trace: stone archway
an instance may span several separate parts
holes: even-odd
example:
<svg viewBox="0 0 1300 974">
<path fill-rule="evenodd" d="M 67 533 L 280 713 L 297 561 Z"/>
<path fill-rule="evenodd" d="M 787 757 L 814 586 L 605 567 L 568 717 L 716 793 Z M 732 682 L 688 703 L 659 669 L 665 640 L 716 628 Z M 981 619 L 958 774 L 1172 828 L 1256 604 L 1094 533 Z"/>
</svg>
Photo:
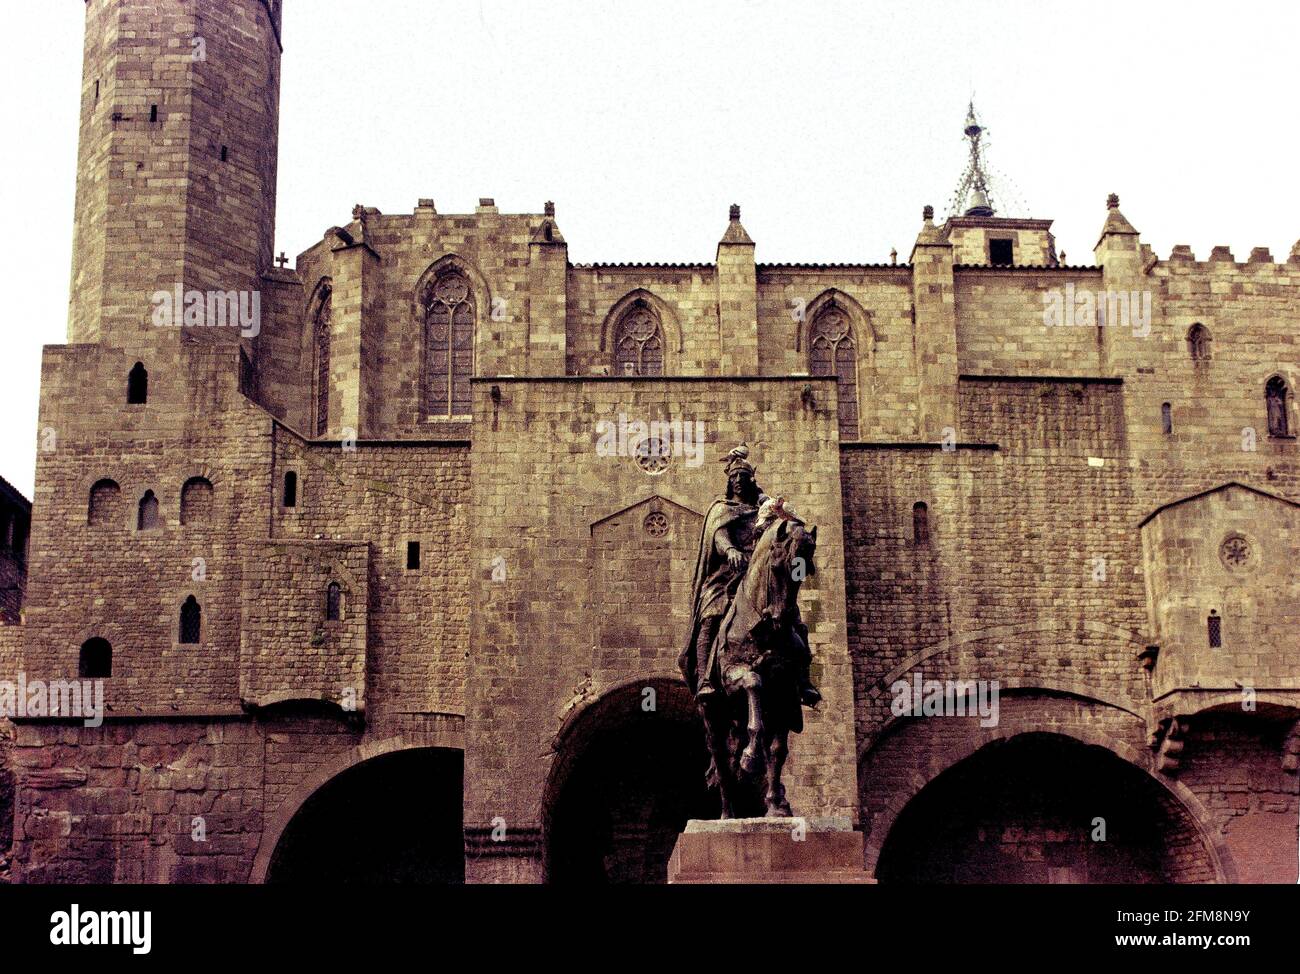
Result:
<svg viewBox="0 0 1300 974">
<path fill-rule="evenodd" d="M 463 813 L 463 751 L 457 747 L 405 745 L 399 740 L 356 749 L 314 776 L 268 821 L 250 879 L 254 882 L 353 884 L 402 883 L 459 883 L 464 881 Z"/>
<path fill-rule="evenodd" d="M 717 817 L 716 801 L 703 785 L 708 761 L 702 730 L 691 695 L 682 681 L 663 677 L 627 682 L 611 689 L 568 720 L 556 741 L 556 755 L 546 787 L 543 822 L 546 881 L 560 884 L 665 883 L 668 859 L 687 818 Z M 653 710 L 645 705 L 652 698 Z"/>
<path fill-rule="evenodd" d="M 1171 791 L 1142 769 L 1104 747 L 1056 733 L 1027 732 L 992 739 L 949 765 L 916 792 L 889 825 L 874 872 L 881 882 L 910 883 L 1098 883 L 1210 882 L 1227 878 L 1219 850 L 1212 846 L 1192 812 Z"/>
</svg>

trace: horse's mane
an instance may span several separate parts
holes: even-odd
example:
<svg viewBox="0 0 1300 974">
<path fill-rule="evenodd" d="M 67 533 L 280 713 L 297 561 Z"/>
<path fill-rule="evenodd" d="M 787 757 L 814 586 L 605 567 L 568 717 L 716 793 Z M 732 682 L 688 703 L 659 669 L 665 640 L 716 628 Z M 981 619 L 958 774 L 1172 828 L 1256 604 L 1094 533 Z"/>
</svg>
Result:
<svg viewBox="0 0 1300 974">
<path fill-rule="evenodd" d="M 766 528 L 755 546 L 746 577 L 746 593 L 752 606 L 761 616 L 767 609 L 775 620 L 785 615 L 789 590 L 789 575 L 787 571 L 792 551 L 797 547 L 793 542 L 797 525 L 791 522 L 784 539 L 778 539 L 782 522 L 778 521 Z"/>
</svg>

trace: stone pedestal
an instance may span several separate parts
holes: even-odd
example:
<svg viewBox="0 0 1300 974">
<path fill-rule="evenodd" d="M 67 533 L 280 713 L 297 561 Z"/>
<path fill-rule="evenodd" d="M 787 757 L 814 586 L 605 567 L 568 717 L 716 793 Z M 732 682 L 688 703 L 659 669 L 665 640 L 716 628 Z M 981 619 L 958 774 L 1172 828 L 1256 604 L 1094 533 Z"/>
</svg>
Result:
<svg viewBox="0 0 1300 974">
<path fill-rule="evenodd" d="M 853 830 L 847 819 L 821 819 L 796 817 L 787 819 L 754 818 L 723 820 L 690 820 L 677 841 L 668 865 L 668 884 L 745 883 L 872 883 L 863 868 L 863 835 Z"/>
</svg>

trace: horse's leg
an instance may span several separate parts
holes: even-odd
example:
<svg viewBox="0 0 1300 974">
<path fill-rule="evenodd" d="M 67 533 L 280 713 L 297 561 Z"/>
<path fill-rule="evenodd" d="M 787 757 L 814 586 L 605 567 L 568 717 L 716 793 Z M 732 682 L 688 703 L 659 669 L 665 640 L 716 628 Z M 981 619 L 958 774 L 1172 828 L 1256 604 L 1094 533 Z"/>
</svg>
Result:
<svg viewBox="0 0 1300 974">
<path fill-rule="evenodd" d="M 744 675 L 740 681 L 740 686 L 744 689 L 748 705 L 748 742 L 741 756 L 740 763 L 741 771 L 748 776 L 757 776 L 761 770 L 764 758 L 763 747 L 764 730 L 763 726 L 760 690 L 762 683 L 759 675 L 751 670 Z"/>
<path fill-rule="evenodd" d="M 793 814 L 785 795 L 785 788 L 781 779 L 782 771 L 788 752 L 788 730 L 784 727 L 772 734 L 768 747 L 767 784 L 766 800 L 766 817 L 788 817 Z"/>
<path fill-rule="evenodd" d="M 728 819 L 734 816 L 732 789 L 732 774 L 727 747 L 729 724 L 725 701 L 700 706 L 700 713 L 704 723 L 706 740 L 711 760 L 707 783 L 718 788 L 721 805 L 721 818 Z"/>
</svg>

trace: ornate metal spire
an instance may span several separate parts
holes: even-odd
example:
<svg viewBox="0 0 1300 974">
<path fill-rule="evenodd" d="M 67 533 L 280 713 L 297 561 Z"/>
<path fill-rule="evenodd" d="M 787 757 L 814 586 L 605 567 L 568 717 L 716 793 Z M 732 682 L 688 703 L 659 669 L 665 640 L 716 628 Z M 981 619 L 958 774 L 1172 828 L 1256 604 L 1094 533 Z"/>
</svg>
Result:
<svg viewBox="0 0 1300 974">
<path fill-rule="evenodd" d="M 974 217 L 993 217 L 996 211 L 987 170 L 982 139 L 985 129 L 979 124 L 972 101 L 969 103 L 964 130 L 969 147 L 969 160 L 949 207 L 950 214 Z"/>
</svg>

